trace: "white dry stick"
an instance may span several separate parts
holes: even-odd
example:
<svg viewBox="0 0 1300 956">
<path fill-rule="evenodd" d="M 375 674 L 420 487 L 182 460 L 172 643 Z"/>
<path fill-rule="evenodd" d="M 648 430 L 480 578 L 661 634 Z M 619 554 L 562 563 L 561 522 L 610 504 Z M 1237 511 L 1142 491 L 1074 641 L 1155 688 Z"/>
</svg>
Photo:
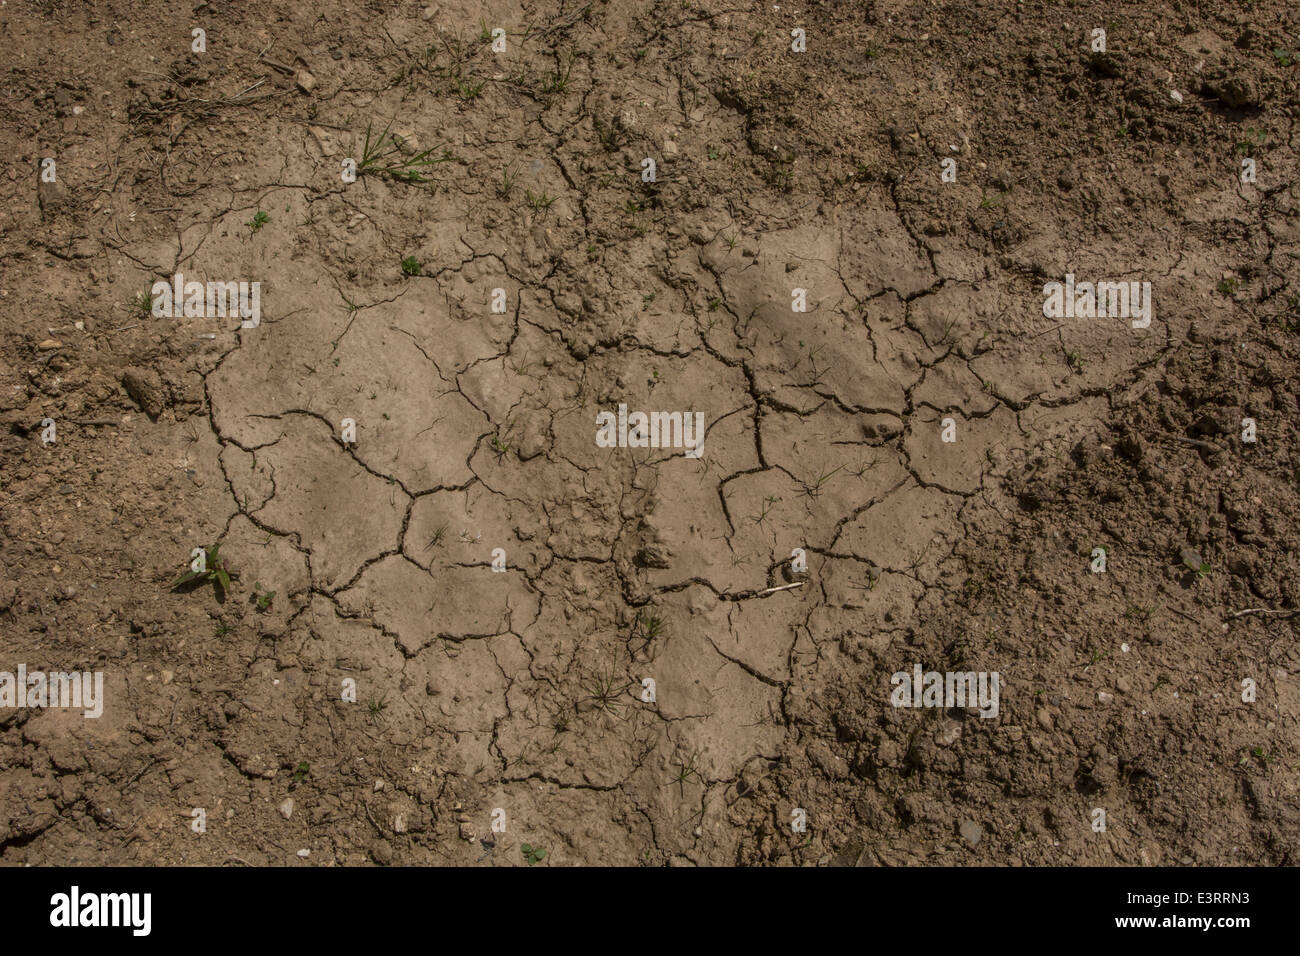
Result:
<svg viewBox="0 0 1300 956">
<path fill-rule="evenodd" d="M 236 100 L 245 94 L 261 86 L 266 81 L 264 80 L 260 80 L 236 94 L 232 99 Z"/>
<path fill-rule="evenodd" d="M 761 596 L 776 592 L 783 591 L 803 586 L 805 582 L 797 582 L 785 586 L 773 587 L 759 592 L 754 596 Z"/>
</svg>

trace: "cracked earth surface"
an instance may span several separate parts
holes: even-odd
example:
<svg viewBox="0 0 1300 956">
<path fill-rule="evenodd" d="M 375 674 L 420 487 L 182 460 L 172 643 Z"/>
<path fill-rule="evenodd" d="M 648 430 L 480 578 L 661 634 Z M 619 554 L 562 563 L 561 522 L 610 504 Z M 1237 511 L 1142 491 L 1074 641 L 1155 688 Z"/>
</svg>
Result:
<svg viewBox="0 0 1300 956">
<path fill-rule="evenodd" d="M 1299 834 L 1294 636 L 1300 479 L 1294 383 L 1300 310 L 1295 143 L 1297 73 L 1271 52 L 1298 42 L 1295 10 L 1265 1 L 1238 15 L 1208 3 L 1161 9 L 981 3 L 543 3 L 326 5 L 255 19 L 226 4 L 0 10 L 15 55 L 7 66 L 0 383 L 5 501 L 0 599 L 6 666 L 103 669 L 108 698 L 100 720 L 61 710 L 0 710 L 0 861 L 521 864 L 519 843 L 547 847 L 551 864 L 1293 863 Z M 188 279 L 262 282 L 262 324 L 132 312 L 132 296 L 180 270 Z M 1044 319 L 1042 285 L 1067 274 L 1153 283 L 1154 320 Z M 890 674 L 923 668 L 999 672 L 1001 713 L 890 707 Z M 704 451 L 597 447 L 596 414 L 618 408 L 703 412 Z M 370 174 L 342 184 L 339 163 L 389 121 L 405 155 L 436 149 L 426 184 Z M 237 577 L 231 592 L 169 590 L 191 548 L 217 542 Z M 1258 185 L 1236 179 L 1242 140 L 1260 161 Z M 1089 57 L 1092 21 L 1107 25 L 1113 54 Z M 54 154 L 59 181 L 32 187 L 30 170 Z M 1175 556 L 1190 546 L 1212 571 L 1189 576 Z M 479 30 L 505 26 L 508 52 L 494 55 Z M 1258 444 L 1236 438 L 1244 416 L 1259 421 Z M 792 26 L 808 29 L 808 53 L 789 51 Z M 1087 573 L 1096 546 L 1109 549 L 1106 574 Z M 207 52 L 189 52 L 192 25 L 207 28 Z M 277 593 L 264 613 L 250 599 L 255 585 Z M 1239 701 L 1242 677 L 1259 682 L 1258 701 Z M 942 158 L 957 158 L 957 182 L 940 183 Z M 38 437 L 46 416 L 59 423 L 56 445 Z"/>
</svg>

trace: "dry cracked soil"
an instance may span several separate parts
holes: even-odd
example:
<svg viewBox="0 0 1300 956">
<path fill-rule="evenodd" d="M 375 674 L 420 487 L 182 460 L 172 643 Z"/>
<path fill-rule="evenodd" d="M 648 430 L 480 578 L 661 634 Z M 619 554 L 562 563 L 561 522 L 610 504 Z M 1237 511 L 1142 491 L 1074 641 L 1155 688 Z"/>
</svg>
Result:
<svg viewBox="0 0 1300 956">
<path fill-rule="evenodd" d="M 528 865 L 1296 864 L 1298 775 L 1300 219 L 1295 126 L 1300 113 L 1300 8 L 1283 0 L 1154 2 L 574 0 L 272 4 L 15 1 L 0 5 L 0 209 L 0 671 L 102 673 L 102 715 L 0 695 L 0 863 Z M 995 714 L 966 701 L 897 707 L 894 675 L 925 671 L 999 675 Z M 598 441 L 598 415 L 629 411 L 700 413 L 701 444 Z M 1051 315 L 1049 285 L 1069 277 L 1149 289 L 1147 323 L 1113 308 Z M 256 316 L 159 306 L 175 273 L 190 283 L 259 283 Z M 197 547 L 209 572 L 176 586 Z"/>
</svg>

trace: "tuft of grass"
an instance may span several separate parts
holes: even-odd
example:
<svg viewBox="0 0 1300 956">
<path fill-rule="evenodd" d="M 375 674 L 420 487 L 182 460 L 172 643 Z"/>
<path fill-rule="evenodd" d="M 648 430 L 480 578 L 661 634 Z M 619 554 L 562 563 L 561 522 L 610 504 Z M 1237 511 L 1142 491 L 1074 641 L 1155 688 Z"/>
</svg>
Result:
<svg viewBox="0 0 1300 956">
<path fill-rule="evenodd" d="M 677 771 L 666 785 L 678 784 L 679 794 L 684 798 L 684 787 L 686 782 L 692 778 L 702 782 L 702 778 L 697 769 L 698 751 L 693 751 L 687 760 L 677 759 Z"/>
<path fill-rule="evenodd" d="M 1278 316 L 1274 319 L 1273 323 L 1280 332 L 1294 334 L 1300 331 L 1300 296 L 1288 296 L 1287 313 Z"/>
<path fill-rule="evenodd" d="M 152 305 L 153 297 L 151 291 L 145 291 L 138 294 L 127 302 L 127 309 L 130 314 L 138 319 L 148 319 L 152 314 Z"/>
<path fill-rule="evenodd" d="M 805 496 L 810 498 L 814 498 L 820 495 L 825 484 L 837 473 L 846 466 L 842 465 L 830 471 L 823 471 L 809 482 L 800 482 L 802 489 L 800 496 Z"/>
<path fill-rule="evenodd" d="M 435 531 L 430 541 L 426 546 L 426 550 L 442 546 L 441 545 L 446 532 L 447 525 L 444 523 Z"/>
<path fill-rule="evenodd" d="M 662 618 L 657 615 L 653 609 L 640 609 L 634 621 L 630 636 L 630 640 L 640 642 L 640 649 L 644 649 L 657 638 L 663 635 L 665 631 L 665 624 Z"/>
<path fill-rule="evenodd" d="M 530 362 L 527 360 L 528 356 L 528 352 L 526 349 L 523 357 L 520 361 L 508 360 L 508 365 L 513 372 L 519 375 L 525 375 L 530 368 L 543 364 L 537 361 Z"/>
<path fill-rule="evenodd" d="M 503 168 L 501 182 L 497 187 L 497 194 L 500 199 L 508 199 L 512 192 L 517 181 L 519 173 L 514 167 L 509 168 Z"/>
<path fill-rule="evenodd" d="M 619 698 L 632 686 L 632 682 L 620 677 L 615 666 L 611 665 L 607 671 L 592 671 L 583 683 L 582 688 L 586 695 L 582 700 L 593 702 L 598 710 L 604 711 L 616 717 L 622 716 L 619 706 Z"/>
<path fill-rule="evenodd" d="M 549 95 L 555 95 L 563 93 L 568 89 L 570 82 L 570 76 L 572 68 L 572 59 L 564 67 L 562 71 L 558 66 L 556 71 L 543 88 L 543 93 Z"/>
<path fill-rule="evenodd" d="M 513 451 L 512 437 L 513 433 L 513 421 L 508 421 L 504 429 L 498 427 L 488 443 L 499 461 Z"/>
<path fill-rule="evenodd" d="M 403 155 L 403 140 L 391 132 L 392 121 L 377 138 L 373 136 L 373 126 L 368 124 L 363 144 L 361 158 L 357 164 L 357 174 L 391 178 L 397 181 L 412 183 L 421 183 L 429 181 L 423 172 L 429 167 L 451 159 L 450 153 L 444 150 L 440 156 L 434 157 L 436 148 L 427 149 L 410 156 Z"/>
<path fill-rule="evenodd" d="M 557 197 L 550 196 L 548 192 L 543 189 L 541 193 L 535 193 L 531 190 L 526 190 L 525 197 L 529 206 L 536 210 L 545 210 L 550 208 L 556 200 Z"/>
<path fill-rule="evenodd" d="M 763 498 L 763 507 L 759 514 L 749 516 L 755 523 L 762 526 L 766 520 L 774 505 L 782 500 L 779 496 L 768 495 Z"/>
</svg>

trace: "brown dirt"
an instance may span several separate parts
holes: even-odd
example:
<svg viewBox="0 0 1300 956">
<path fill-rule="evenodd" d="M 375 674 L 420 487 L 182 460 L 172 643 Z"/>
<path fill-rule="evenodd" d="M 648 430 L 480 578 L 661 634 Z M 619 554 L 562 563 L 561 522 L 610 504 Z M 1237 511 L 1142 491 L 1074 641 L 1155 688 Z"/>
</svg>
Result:
<svg viewBox="0 0 1300 956">
<path fill-rule="evenodd" d="M 1300 217 L 1296 149 L 1300 9 L 1290 3 L 739 2 L 679 0 L 305 4 L 155 3 L 5 4 L 0 245 L 0 667 L 103 670 L 107 698 L 101 719 L 59 709 L 0 709 L 0 862 L 21 863 L 523 864 L 522 843 L 546 848 L 549 864 L 1294 864 L 1300 831 L 1295 622 L 1300 600 L 1300 455 L 1297 451 Z M 199 281 L 261 281 L 262 320 L 152 317 L 131 306 L 136 297 L 178 270 Z M 1042 286 L 1065 275 L 1152 282 L 1155 318 L 1146 330 L 1119 318 L 1044 319 Z M 1001 713 L 891 707 L 890 675 L 913 667 L 1000 673 Z M 705 451 L 597 447 L 594 417 L 618 407 L 705 413 Z M 434 149 L 426 183 L 371 173 L 343 184 L 340 163 L 390 124 L 406 157 Z M 236 578 L 230 590 L 171 588 L 195 547 L 218 543 Z M 1257 160 L 1258 182 L 1240 182 L 1241 158 Z M 1093 28 L 1107 29 L 1107 53 L 1089 52 Z M 337 440 L 347 417 L 358 423 L 354 447 Z M 1096 547 L 1109 549 L 1105 574 L 1088 569 Z M 791 289 L 807 289 L 808 312 L 791 311 Z M 40 181 L 42 158 L 57 159 L 57 182 Z M 206 29 L 207 52 L 190 51 L 191 28 Z M 640 181 L 642 158 L 657 160 L 657 182 Z M 807 53 L 791 51 L 792 28 L 807 30 Z M 508 820 L 487 854 L 495 808 Z M 505 54 L 480 36 L 505 27 Z"/>
</svg>

